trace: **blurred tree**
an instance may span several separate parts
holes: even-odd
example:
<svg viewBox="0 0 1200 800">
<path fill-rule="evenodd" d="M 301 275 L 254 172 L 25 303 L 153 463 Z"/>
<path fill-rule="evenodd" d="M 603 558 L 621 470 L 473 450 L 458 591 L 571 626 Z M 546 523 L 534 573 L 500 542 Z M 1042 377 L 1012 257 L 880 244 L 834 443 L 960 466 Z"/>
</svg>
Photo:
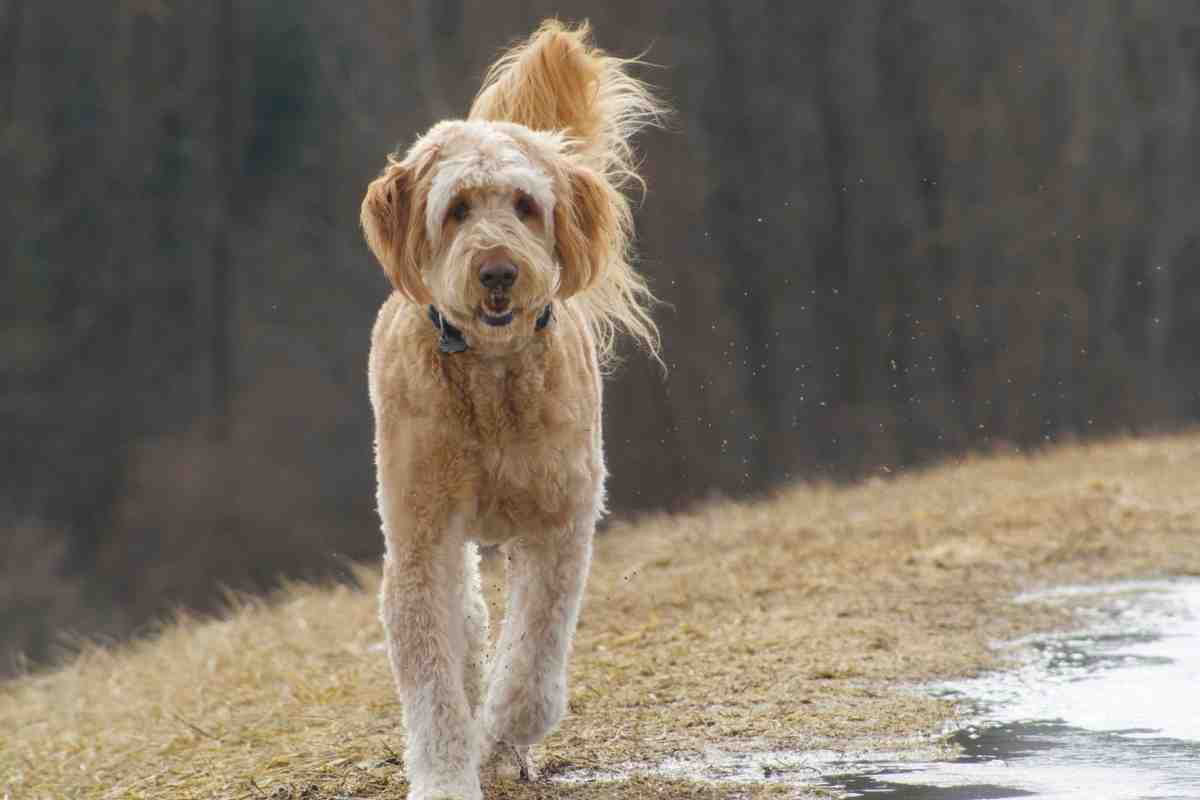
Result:
<svg viewBox="0 0 1200 800">
<path fill-rule="evenodd" d="M 6 0 L 0 19 L 0 121 L 9 122 L 13 115 L 13 104 L 21 59 L 22 30 L 25 19 L 25 0 Z"/>
<path fill-rule="evenodd" d="M 762 0 L 740 5 L 529 0 L 505 9 L 482 0 L 322 3 L 305 0 L 223 0 L 209 4 L 0 0 L 0 185 L 11 187 L 1 208 L 0 455 L 9 466 L 0 500 L 0 627 L 7 647 L 45 658 L 60 627 L 121 636 L 172 605 L 212 608 L 218 584 L 262 590 L 282 575 L 338 575 L 342 558 L 373 558 L 379 551 L 364 375 L 369 326 L 389 286 L 363 247 L 356 217 L 363 187 L 391 152 L 439 119 L 463 112 L 497 50 L 547 16 L 592 17 L 600 43 L 623 55 L 650 48 L 644 73 L 679 109 L 673 130 L 644 137 L 649 192 L 637 209 L 642 265 L 665 304 L 659 311 L 669 375 L 632 353 L 606 390 L 611 505 L 619 511 L 680 506 L 712 492 L 745 494 L 791 479 L 854 478 L 972 448 L 1027 447 L 1062 437 L 1186 424 L 1200 416 L 1200 370 L 1191 349 L 1200 332 L 1200 239 L 1197 234 L 1200 6 L 1191 1 L 860 0 L 808 5 Z"/>
<path fill-rule="evenodd" d="M 219 442 L 228 439 L 232 421 L 230 417 L 236 379 L 233 339 L 235 334 L 233 328 L 237 314 L 237 295 L 233 272 L 230 239 L 234 222 L 235 195 L 240 177 L 238 170 L 239 129 L 234 118 L 237 103 L 237 57 L 235 0 L 219 0 L 213 36 L 214 52 L 215 106 L 213 138 L 216 142 L 216 212 L 212 228 L 211 360 L 212 420 L 212 437 Z"/>
</svg>

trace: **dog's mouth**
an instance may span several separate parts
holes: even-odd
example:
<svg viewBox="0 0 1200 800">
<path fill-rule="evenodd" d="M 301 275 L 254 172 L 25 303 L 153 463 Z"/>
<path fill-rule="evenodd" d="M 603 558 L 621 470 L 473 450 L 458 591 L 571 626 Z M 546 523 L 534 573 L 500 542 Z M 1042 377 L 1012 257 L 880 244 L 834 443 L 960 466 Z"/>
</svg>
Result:
<svg viewBox="0 0 1200 800">
<path fill-rule="evenodd" d="M 487 324 L 494 327 L 503 327 L 509 325 L 514 320 L 514 311 L 511 306 L 511 301 L 505 292 L 492 292 L 486 297 L 479 310 L 479 317 Z"/>
</svg>

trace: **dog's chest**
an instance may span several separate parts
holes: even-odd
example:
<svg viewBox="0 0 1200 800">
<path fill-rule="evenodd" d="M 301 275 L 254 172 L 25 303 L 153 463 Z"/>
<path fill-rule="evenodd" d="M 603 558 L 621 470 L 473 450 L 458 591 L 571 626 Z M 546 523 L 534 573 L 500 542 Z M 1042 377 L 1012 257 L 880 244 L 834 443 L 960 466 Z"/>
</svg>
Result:
<svg viewBox="0 0 1200 800">
<path fill-rule="evenodd" d="M 577 448 L 569 450 L 487 450 L 482 453 L 480 477 L 476 498 L 476 533 L 482 540 L 498 542 L 517 536 L 529 535 L 541 531 L 564 528 L 595 503 L 601 475 L 593 467 L 586 449 Z"/>
<path fill-rule="evenodd" d="M 566 385 L 549 372 L 533 369 L 520 371 L 500 368 L 475 371 L 458 397 L 459 420 L 471 451 L 468 457 L 475 465 L 477 513 L 487 538 L 507 538 L 511 525 L 563 527 L 583 508 L 594 502 L 602 476 L 595 399 L 578 385 Z"/>
<path fill-rule="evenodd" d="M 544 369 L 517 369 L 497 364 L 480 366 L 451 375 L 452 411 L 464 439 L 485 446 L 508 447 L 533 443 L 568 427 L 572 421 L 569 414 L 560 414 L 562 402 Z"/>
</svg>

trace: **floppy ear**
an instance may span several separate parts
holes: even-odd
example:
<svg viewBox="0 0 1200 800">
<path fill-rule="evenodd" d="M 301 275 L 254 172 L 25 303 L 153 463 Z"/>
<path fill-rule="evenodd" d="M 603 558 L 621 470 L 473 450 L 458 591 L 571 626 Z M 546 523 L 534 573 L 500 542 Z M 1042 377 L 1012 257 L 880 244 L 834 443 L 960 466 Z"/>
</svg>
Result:
<svg viewBox="0 0 1200 800">
<path fill-rule="evenodd" d="M 560 268 L 559 296 L 565 298 L 584 290 L 593 284 L 609 264 L 623 257 L 629 213 L 624 197 L 599 174 L 584 166 L 573 165 L 567 170 L 565 196 L 558 199 L 554 213 L 554 232 Z"/>
<path fill-rule="evenodd" d="M 369 184 L 361 209 L 361 222 L 368 245 L 380 263 L 395 289 L 415 303 L 424 304 L 431 302 L 431 296 L 422 279 L 421 266 L 429 261 L 429 245 L 424 226 L 425 193 L 418 191 L 419 166 L 397 161 L 393 155 L 381 175 Z"/>
</svg>

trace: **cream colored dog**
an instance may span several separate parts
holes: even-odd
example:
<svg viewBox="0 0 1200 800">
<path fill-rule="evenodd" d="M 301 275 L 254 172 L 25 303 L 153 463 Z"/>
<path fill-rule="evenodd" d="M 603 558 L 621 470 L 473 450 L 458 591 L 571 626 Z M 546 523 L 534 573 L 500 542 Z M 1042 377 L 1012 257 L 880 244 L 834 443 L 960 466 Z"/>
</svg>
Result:
<svg viewBox="0 0 1200 800">
<path fill-rule="evenodd" d="M 362 202 L 362 223 L 367 241 L 396 289 L 383 306 L 374 329 L 369 367 L 370 393 L 376 419 L 378 502 L 386 544 L 381 603 L 389 656 L 408 728 L 406 762 L 411 798 L 480 799 L 479 766 L 493 752 L 513 752 L 526 774 L 529 748 L 555 728 L 566 708 L 566 667 L 590 559 L 594 527 L 604 508 L 605 471 L 601 431 L 601 368 L 611 351 L 615 334 L 626 331 L 657 355 L 657 330 L 645 310 L 653 298 L 629 262 L 631 211 L 621 188 L 639 180 L 629 140 L 637 130 L 658 120 L 661 109 L 644 85 L 626 73 L 629 62 L 591 47 L 586 25 L 573 29 L 549 22 L 494 64 L 466 120 L 440 122 L 419 138 L 402 158 L 394 153 Z M 479 585 L 477 542 L 502 543 L 507 559 L 508 606 L 501 635 L 488 658 L 488 613 Z"/>
</svg>

